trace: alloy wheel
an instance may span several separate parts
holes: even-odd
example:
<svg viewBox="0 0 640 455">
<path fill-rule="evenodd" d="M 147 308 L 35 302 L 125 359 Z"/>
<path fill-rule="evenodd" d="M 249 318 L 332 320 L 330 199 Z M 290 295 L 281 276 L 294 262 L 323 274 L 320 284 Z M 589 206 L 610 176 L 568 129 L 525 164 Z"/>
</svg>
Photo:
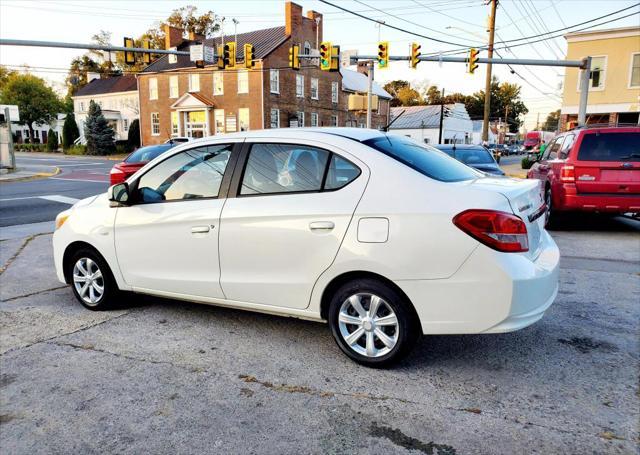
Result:
<svg viewBox="0 0 640 455">
<path fill-rule="evenodd" d="M 96 306 L 104 294 L 104 278 L 98 264 L 93 260 L 87 257 L 81 257 L 75 264 L 73 270 L 73 283 L 76 290 L 81 299 L 89 306 Z"/>
<path fill-rule="evenodd" d="M 368 293 L 359 293 L 351 296 L 345 300 L 341 306 L 338 316 L 339 331 L 347 345 L 355 352 L 366 357 L 374 358 L 386 355 L 395 347 L 398 341 L 399 327 L 398 318 L 390 305 L 383 299 L 376 295 Z"/>
</svg>

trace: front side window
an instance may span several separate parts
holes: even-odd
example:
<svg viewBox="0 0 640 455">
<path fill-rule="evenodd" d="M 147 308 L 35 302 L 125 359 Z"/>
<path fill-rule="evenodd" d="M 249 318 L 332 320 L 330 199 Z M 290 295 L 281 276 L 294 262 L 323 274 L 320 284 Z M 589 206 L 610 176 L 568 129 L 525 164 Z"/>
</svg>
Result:
<svg viewBox="0 0 640 455">
<path fill-rule="evenodd" d="M 156 136 L 160 135 L 160 130 L 159 113 L 157 112 L 153 112 L 152 114 L 151 112 L 151 117 L 152 135 Z"/>
<path fill-rule="evenodd" d="M 319 79 L 315 78 L 311 78 L 311 99 L 318 100 L 319 98 L 318 94 L 319 90 L 318 91 L 319 85 Z"/>
<path fill-rule="evenodd" d="M 157 78 L 150 78 L 149 81 L 149 99 L 152 100 L 157 100 L 158 98 L 158 83 Z"/>
<path fill-rule="evenodd" d="M 231 154 L 232 145 L 215 145 L 188 150 L 177 154 L 163 161 L 151 169 L 141 177 L 137 185 L 136 197 L 140 202 L 148 203 L 217 197 L 225 170 Z"/>
<path fill-rule="evenodd" d="M 169 93 L 169 97 L 172 98 L 178 98 L 179 94 L 179 87 L 178 76 L 174 75 L 169 77 L 170 86 Z"/>
<path fill-rule="evenodd" d="M 238 116 L 239 130 L 242 131 L 247 131 L 249 130 L 249 126 L 250 114 L 249 108 L 240 108 L 238 111 Z"/>
<path fill-rule="evenodd" d="M 338 93 L 339 87 L 338 82 L 332 82 L 331 89 L 332 87 L 331 96 L 332 103 L 338 103 Z"/>
<path fill-rule="evenodd" d="M 271 69 L 270 72 L 270 92 L 272 93 L 279 94 L 279 70 L 275 69 Z"/>
<path fill-rule="evenodd" d="M 213 75 L 213 94 L 216 95 L 223 95 L 224 93 L 224 73 L 220 72 L 214 72 Z"/>
<path fill-rule="evenodd" d="M 640 88 L 640 53 L 635 53 L 631 55 L 631 70 L 629 88 Z"/>
<path fill-rule="evenodd" d="M 248 93 L 249 91 L 249 75 L 248 71 L 240 71 L 237 73 L 238 83 L 238 93 L 241 94 Z"/>
<path fill-rule="evenodd" d="M 242 180 L 240 195 L 320 191 L 322 187 L 322 181 L 330 153 L 328 151 L 301 145 L 275 144 L 254 144 L 251 149 Z"/>
<path fill-rule="evenodd" d="M 480 178 L 483 174 L 450 157 L 446 154 L 428 145 L 419 143 L 407 137 L 389 135 L 363 140 L 364 144 L 386 155 L 428 177 L 445 182 L 453 182 Z"/>
<path fill-rule="evenodd" d="M 271 109 L 270 114 L 270 127 L 273 128 L 279 128 L 280 126 L 280 119 L 279 110 L 277 109 Z"/>
<path fill-rule="evenodd" d="M 193 74 L 189 74 L 189 91 L 192 92 L 199 92 L 200 90 L 200 86 L 199 82 L 200 82 L 199 76 L 201 76 L 197 73 Z"/>
<path fill-rule="evenodd" d="M 296 74 L 296 96 L 299 97 L 304 97 L 304 75 Z"/>
</svg>

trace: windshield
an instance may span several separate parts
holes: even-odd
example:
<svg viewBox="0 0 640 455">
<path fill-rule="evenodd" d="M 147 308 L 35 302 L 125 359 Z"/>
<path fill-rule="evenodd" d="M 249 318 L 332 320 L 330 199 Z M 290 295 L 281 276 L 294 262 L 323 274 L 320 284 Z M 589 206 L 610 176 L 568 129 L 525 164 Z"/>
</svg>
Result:
<svg viewBox="0 0 640 455">
<path fill-rule="evenodd" d="M 468 165 L 472 166 L 478 164 L 494 164 L 495 162 L 493 158 L 489 152 L 485 149 L 481 147 L 476 148 L 466 149 L 457 149 L 446 152 L 455 158 L 460 161 Z"/>
<path fill-rule="evenodd" d="M 585 134 L 579 149 L 578 160 L 587 161 L 640 161 L 640 132 L 623 132 L 619 133 L 605 133 Z"/>
<path fill-rule="evenodd" d="M 445 182 L 452 182 L 475 179 L 483 175 L 431 146 L 420 144 L 409 138 L 391 135 L 386 135 L 362 141 L 366 145 L 383 153 L 417 171 L 431 178 Z"/>
<path fill-rule="evenodd" d="M 154 146 L 148 146 L 140 148 L 134 152 L 125 159 L 125 163 L 131 163 L 129 164 L 149 161 L 155 158 L 164 152 L 172 148 L 174 145 L 158 145 Z"/>
</svg>

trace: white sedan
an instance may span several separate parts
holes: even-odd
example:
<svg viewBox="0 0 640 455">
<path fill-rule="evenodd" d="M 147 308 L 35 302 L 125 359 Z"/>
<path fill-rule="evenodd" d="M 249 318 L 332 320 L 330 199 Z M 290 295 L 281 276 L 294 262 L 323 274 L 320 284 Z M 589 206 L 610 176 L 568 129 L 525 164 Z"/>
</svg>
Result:
<svg viewBox="0 0 640 455">
<path fill-rule="evenodd" d="M 92 311 L 112 308 L 126 291 L 328 322 L 339 348 L 353 360 L 369 366 L 385 366 L 407 354 L 421 334 L 501 333 L 521 329 L 539 320 L 555 299 L 558 288 L 559 250 L 543 226 L 545 207 L 536 181 L 487 177 L 435 149 L 407 138 L 366 129 L 328 128 L 253 131 L 198 140 L 175 147 L 156 158 L 122 184 L 112 186 L 107 193 L 83 200 L 57 217 L 53 242 L 57 278 L 70 285 L 79 302 Z"/>
</svg>

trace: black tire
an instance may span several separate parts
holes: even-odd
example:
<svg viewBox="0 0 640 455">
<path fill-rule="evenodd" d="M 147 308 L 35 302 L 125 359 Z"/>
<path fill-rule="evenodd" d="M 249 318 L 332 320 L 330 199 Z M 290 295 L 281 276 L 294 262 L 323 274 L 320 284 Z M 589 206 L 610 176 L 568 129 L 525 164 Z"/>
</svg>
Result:
<svg viewBox="0 0 640 455">
<path fill-rule="evenodd" d="M 329 323 L 332 334 L 340 349 L 350 358 L 358 363 L 369 367 L 380 368 L 390 366 L 405 357 L 413 348 L 421 332 L 420 324 L 413 308 L 406 298 L 393 288 L 375 279 L 365 278 L 354 280 L 343 285 L 335 292 L 330 303 L 329 312 Z M 368 321 L 366 330 L 364 324 L 360 326 L 353 324 L 343 324 L 342 329 L 339 320 L 341 310 L 349 298 L 358 294 L 362 294 L 358 298 L 364 310 L 370 311 L 371 305 L 371 298 L 366 295 L 376 296 L 382 299 L 376 312 L 377 320 L 391 316 L 391 312 L 396 315 L 397 326 L 377 326 Z M 382 354 L 378 356 L 370 356 L 357 352 L 356 349 L 366 350 L 368 336 L 374 340 L 376 351 Z M 357 329 L 364 331 L 351 346 L 345 339 L 341 329 L 346 330 L 353 335 Z M 391 348 L 385 345 L 378 336 L 376 330 L 385 331 L 385 335 L 395 339 L 395 345 Z M 358 319 L 358 315 L 354 310 L 353 315 Z M 374 332 L 370 336 L 368 332 Z"/>
<path fill-rule="evenodd" d="M 74 253 L 67 265 L 66 275 L 69 279 L 71 287 L 76 298 L 85 308 L 94 311 L 110 310 L 116 307 L 116 302 L 121 295 L 120 291 L 109 267 L 105 260 L 96 251 L 89 248 L 83 248 Z M 76 286 L 74 275 L 74 269 L 77 263 L 83 259 L 92 261 L 93 265 L 90 268 L 91 271 L 100 270 L 102 277 L 93 280 L 98 287 L 102 284 L 103 293 L 93 302 L 89 302 L 84 299 L 89 297 L 88 291 L 83 298 Z M 93 296 L 97 298 L 97 292 L 94 287 Z M 87 262 L 85 261 L 84 266 L 86 271 Z"/>
<path fill-rule="evenodd" d="M 557 229 L 562 225 L 564 217 L 564 213 L 558 211 L 553 208 L 551 188 L 547 187 L 545 191 L 545 203 L 547 206 L 547 211 L 545 215 L 545 228 L 553 230 L 553 229 Z"/>
</svg>

